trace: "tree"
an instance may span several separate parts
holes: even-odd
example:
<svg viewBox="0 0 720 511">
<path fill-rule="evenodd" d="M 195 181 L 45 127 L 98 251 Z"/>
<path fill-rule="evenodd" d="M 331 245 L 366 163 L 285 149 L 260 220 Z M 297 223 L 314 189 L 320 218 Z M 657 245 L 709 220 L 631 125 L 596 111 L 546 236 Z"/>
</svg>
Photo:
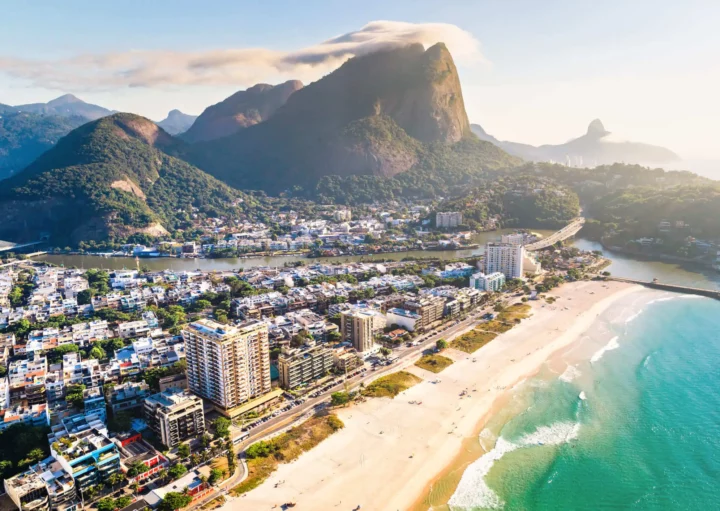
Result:
<svg viewBox="0 0 720 511">
<path fill-rule="evenodd" d="M 107 480 L 106 483 L 114 489 L 115 486 L 125 481 L 126 477 L 122 472 L 117 472 L 115 473 L 110 475 Z"/>
<path fill-rule="evenodd" d="M 387 359 L 391 354 L 392 352 L 392 350 L 386 347 L 382 347 L 379 351 L 382 356 Z"/>
<path fill-rule="evenodd" d="M 127 477 L 131 479 L 139 475 L 144 473 L 150 469 L 146 464 L 142 462 L 136 461 L 129 465 L 127 472 Z"/>
<path fill-rule="evenodd" d="M 186 467 L 180 463 L 177 463 L 171 467 L 168 471 L 168 475 L 173 479 L 178 479 L 188 472 Z"/>
<path fill-rule="evenodd" d="M 78 292 L 77 297 L 77 301 L 79 305 L 86 305 L 92 303 L 92 298 L 96 293 L 95 289 L 90 288 L 85 290 Z"/>
<path fill-rule="evenodd" d="M 71 404 L 75 407 L 80 409 L 84 409 L 84 402 L 83 391 L 85 390 L 86 386 L 82 384 L 78 384 L 74 385 L 67 386 L 66 397 L 66 401 Z"/>
<path fill-rule="evenodd" d="M 183 493 L 175 492 L 168 492 L 163 499 L 159 507 L 160 511 L 175 511 L 184 507 L 188 506 L 192 501 L 192 497 Z"/>
<path fill-rule="evenodd" d="M 275 444 L 270 441 L 259 441 L 247 447 L 245 454 L 248 459 L 262 458 L 267 457 L 274 452 L 275 452 L 276 448 Z"/>
<path fill-rule="evenodd" d="M 232 424 L 230 420 L 224 417 L 220 417 L 214 420 L 213 424 L 215 431 L 215 438 L 228 438 L 230 435 L 230 431 L 229 429 Z"/>
<path fill-rule="evenodd" d="M 222 470 L 217 468 L 213 468 L 210 472 L 210 475 L 208 479 L 209 484 L 213 485 L 220 481 L 224 478 L 225 474 L 226 473 Z"/>
<path fill-rule="evenodd" d="M 348 393 L 343 391 L 338 392 L 331 393 L 331 406 L 341 406 L 346 404 L 350 401 L 350 397 Z"/>
<path fill-rule="evenodd" d="M 110 497 L 100 499 L 97 503 L 97 511 L 114 511 L 116 508 L 115 500 Z"/>
<path fill-rule="evenodd" d="M 90 351 L 88 355 L 91 359 L 101 360 L 106 358 L 106 352 L 99 345 L 95 345 Z"/>
<path fill-rule="evenodd" d="M 442 351 L 448 347 L 448 343 L 446 340 L 442 339 L 438 339 L 436 342 L 436 347 L 438 351 Z"/>
<path fill-rule="evenodd" d="M 190 454 L 190 449 L 189 445 L 185 443 L 181 443 L 178 447 L 177 449 L 178 455 L 180 458 L 187 458 Z"/>
<path fill-rule="evenodd" d="M 122 509 L 126 507 L 130 504 L 132 503 L 132 498 L 129 496 L 125 495 L 120 497 L 115 500 L 115 504 L 117 509 Z"/>
</svg>

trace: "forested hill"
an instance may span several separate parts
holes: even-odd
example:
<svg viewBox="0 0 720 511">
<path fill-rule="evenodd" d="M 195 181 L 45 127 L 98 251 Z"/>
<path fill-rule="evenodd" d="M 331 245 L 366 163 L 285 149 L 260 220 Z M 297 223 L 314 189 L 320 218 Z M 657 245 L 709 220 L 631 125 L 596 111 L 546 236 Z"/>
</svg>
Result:
<svg viewBox="0 0 720 511">
<path fill-rule="evenodd" d="M 470 228 L 481 229 L 487 226 L 490 219 L 498 218 L 497 227 L 547 228 L 552 229 L 563 227 L 579 214 L 579 198 L 573 190 L 559 184 L 554 180 L 520 172 L 516 173 L 495 174 L 483 184 L 471 190 L 462 196 L 444 201 L 437 207 L 438 211 L 462 211 L 464 223 Z"/>
<path fill-rule="evenodd" d="M 44 115 L 33 113 L 21 112 L 9 107 L 4 113 L 0 104 L 0 180 L 22 170 L 69 132 L 87 121 L 83 116 L 70 116 Z"/>
<path fill-rule="evenodd" d="M 188 227 L 190 215 L 213 216 L 238 213 L 233 204 L 240 198 L 248 198 L 245 194 L 232 189 L 191 165 L 168 154 L 181 144 L 148 119 L 130 114 L 115 114 L 82 126 L 72 132 L 25 170 L 5 181 L 0 189 L 0 239 L 34 239 L 41 232 L 50 232 L 55 243 L 76 243 L 81 240 L 124 239 L 133 234 L 162 235 L 168 231 Z M 245 200 L 242 207 L 249 207 L 253 200 Z"/>
</svg>

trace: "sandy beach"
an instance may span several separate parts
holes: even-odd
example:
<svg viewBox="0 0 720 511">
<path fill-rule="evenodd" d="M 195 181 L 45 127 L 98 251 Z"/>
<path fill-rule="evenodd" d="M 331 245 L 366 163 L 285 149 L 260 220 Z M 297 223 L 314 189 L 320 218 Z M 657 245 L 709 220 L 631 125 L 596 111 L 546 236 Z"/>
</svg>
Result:
<svg viewBox="0 0 720 511">
<path fill-rule="evenodd" d="M 542 301 L 532 302 L 532 316 L 471 355 L 448 349 L 445 354 L 456 362 L 437 376 L 408 363 L 407 369 L 425 380 L 393 399 L 374 399 L 337 411 L 347 427 L 292 463 L 283 465 L 263 484 L 244 496 L 228 502 L 222 509 L 237 511 L 278 509 L 283 502 L 295 501 L 299 510 L 350 510 L 361 504 L 361 510 L 404 510 L 413 508 L 421 497 L 426 494 L 433 480 L 457 458 L 468 438 L 475 438 L 479 429 L 516 383 L 534 374 L 553 354 L 577 341 L 591 326 L 594 320 L 615 301 L 642 288 L 617 282 L 580 282 L 566 285 L 548 294 L 558 299 L 553 305 Z M 466 389 L 467 396 L 459 397 Z M 276 488 L 275 483 L 285 481 Z"/>
</svg>

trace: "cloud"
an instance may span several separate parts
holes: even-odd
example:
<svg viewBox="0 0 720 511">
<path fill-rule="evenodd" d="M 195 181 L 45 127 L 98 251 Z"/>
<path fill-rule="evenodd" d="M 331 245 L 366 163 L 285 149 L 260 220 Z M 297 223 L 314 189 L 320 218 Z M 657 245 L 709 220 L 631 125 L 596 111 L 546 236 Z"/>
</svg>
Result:
<svg viewBox="0 0 720 511">
<path fill-rule="evenodd" d="M 28 82 L 34 86 L 53 89 L 79 91 L 99 91 L 130 87 L 164 88 L 179 86 L 229 86 L 248 85 L 263 81 L 293 78 L 313 80 L 334 69 L 349 58 L 400 45 L 419 43 L 429 46 L 437 42 L 444 42 L 455 58 L 462 62 L 483 61 L 479 43 L 473 35 L 452 24 L 373 21 L 356 31 L 337 36 L 313 46 L 294 51 L 286 52 L 260 48 L 238 48 L 191 52 L 163 51 L 145 51 L 141 50 L 113 53 L 80 55 L 60 60 L 29 60 L 0 56 L 0 73 Z"/>
</svg>

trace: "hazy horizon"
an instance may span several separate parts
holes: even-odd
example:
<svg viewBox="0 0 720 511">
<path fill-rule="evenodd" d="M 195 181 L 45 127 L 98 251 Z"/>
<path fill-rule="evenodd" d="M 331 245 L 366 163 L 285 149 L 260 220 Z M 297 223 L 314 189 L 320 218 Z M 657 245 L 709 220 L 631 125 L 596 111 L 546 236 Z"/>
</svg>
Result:
<svg viewBox="0 0 720 511">
<path fill-rule="evenodd" d="M 537 145 L 563 143 L 584 133 L 592 119 L 600 118 L 608 130 L 620 138 L 668 147 L 687 161 L 720 159 L 714 120 L 720 116 L 720 102 L 715 98 L 720 87 L 720 70 L 711 64 L 720 56 L 720 37 L 716 29 L 720 5 L 695 0 L 680 6 L 668 1 L 608 2 L 598 5 L 556 0 L 539 4 L 527 0 L 503 3 L 397 2 L 387 5 L 375 0 L 359 5 L 351 5 L 339 12 L 327 2 L 286 3 L 284 9 L 239 5 L 223 0 L 200 5 L 189 2 L 126 3 L 121 6 L 78 1 L 70 8 L 47 2 L 10 2 L 0 42 L 0 102 L 13 105 L 48 101 L 66 92 L 113 110 L 128 111 L 161 121 L 172 108 L 195 115 L 233 93 L 259 82 L 277 83 L 294 77 L 308 83 L 332 71 L 348 58 L 394 44 L 446 42 L 459 68 L 468 117 L 498 139 Z"/>
</svg>

